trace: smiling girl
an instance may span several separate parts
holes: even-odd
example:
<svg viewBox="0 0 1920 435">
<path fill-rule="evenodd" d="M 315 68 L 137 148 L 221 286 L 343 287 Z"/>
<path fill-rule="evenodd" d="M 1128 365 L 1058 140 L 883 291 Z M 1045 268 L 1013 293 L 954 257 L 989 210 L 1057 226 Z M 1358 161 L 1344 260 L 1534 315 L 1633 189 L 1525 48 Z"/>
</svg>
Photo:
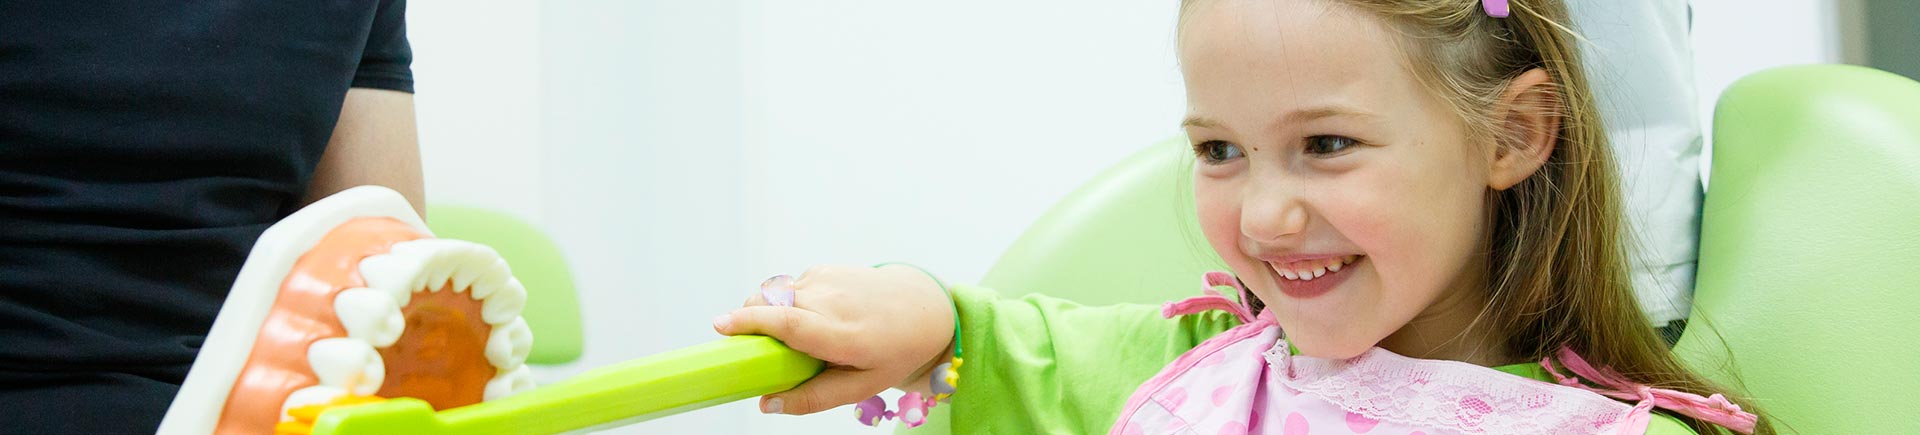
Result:
<svg viewBox="0 0 1920 435">
<path fill-rule="evenodd" d="M 832 364 L 828 371 L 794 390 L 763 398 L 765 412 L 806 414 L 857 401 L 889 387 L 923 393 L 944 393 L 939 364 L 964 351 L 953 400 L 955 433 L 1719 433 L 1772 433 L 1769 426 L 1673 359 L 1637 307 L 1626 268 L 1618 184 L 1563 4 L 1555 0 L 1188 0 L 1181 6 L 1179 47 L 1190 111 L 1183 125 L 1197 155 L 1193 185 L 1199 221 L 1211 246 L 1233 270 L 1203 277 L 1204 285 L 1238 288 L 1239 302 L 1214 294 L 1166 305 L 1086 307 L 1038 296 L 1001 300 L 989 290 L 964 286 L 947 289 L 911 267 L 815 267 L 792 283 L 792 306 L 770 306 L 760 297 L 714 322 L 722 334 L 767 334 Z"/>
</svg>

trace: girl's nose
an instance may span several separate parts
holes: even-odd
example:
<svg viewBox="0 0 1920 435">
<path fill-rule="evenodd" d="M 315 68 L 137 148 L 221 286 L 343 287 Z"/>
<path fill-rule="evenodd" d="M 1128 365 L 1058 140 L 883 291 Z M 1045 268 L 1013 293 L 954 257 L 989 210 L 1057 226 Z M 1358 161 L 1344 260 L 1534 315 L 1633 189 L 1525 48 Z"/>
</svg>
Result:
<svg viewBox="0 0 1920 435">
<path fill-rule="evenodd" d="M 1274 242 L 1301 233 L 1307 225 L 1307 212 L 1299 197 L 1288 189 L 1273 185 L 1276 183 L 1252 183 L 1243 196 L 1240 224 L 1243 236 L 1257 242 Z"/>
</svg>

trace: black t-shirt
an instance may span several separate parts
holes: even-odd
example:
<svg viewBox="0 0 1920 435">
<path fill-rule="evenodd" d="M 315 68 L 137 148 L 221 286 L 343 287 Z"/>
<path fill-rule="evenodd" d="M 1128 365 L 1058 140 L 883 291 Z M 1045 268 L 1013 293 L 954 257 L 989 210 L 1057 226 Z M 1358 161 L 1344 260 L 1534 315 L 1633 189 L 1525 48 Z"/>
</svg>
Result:
<svg viewBox="0 0 1920 435">
<path fill-rule="evenodd" d="M 269 225 L 298 208 L 334 127 L 349 86 L 412 92 L 411 53 L 405 34 L 403 0 L 259 1 L 253 0 L 0 0 L 0 433 L 152 433 L 177 390 L 253 242 Z"/>
</svg>

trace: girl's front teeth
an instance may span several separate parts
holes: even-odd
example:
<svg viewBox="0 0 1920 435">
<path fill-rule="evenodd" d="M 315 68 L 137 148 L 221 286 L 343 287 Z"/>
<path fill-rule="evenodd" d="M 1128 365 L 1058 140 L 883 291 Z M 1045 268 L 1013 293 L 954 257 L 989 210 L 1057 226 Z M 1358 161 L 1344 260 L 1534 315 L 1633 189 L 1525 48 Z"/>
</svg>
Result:
<svg viewBox="0 0 1920 435">
<path fill-rule="evenodd" d="M 1279 271 L 1286 278 L 1292 280 L 1308 281 L 1326 275 L 1327 273 L 1340 271 L 1343 266 L 1350 264 L 1358 259 L 1357 254 L 1320 260 L 1292 263 L 1288 269 Z"/>
</svg>

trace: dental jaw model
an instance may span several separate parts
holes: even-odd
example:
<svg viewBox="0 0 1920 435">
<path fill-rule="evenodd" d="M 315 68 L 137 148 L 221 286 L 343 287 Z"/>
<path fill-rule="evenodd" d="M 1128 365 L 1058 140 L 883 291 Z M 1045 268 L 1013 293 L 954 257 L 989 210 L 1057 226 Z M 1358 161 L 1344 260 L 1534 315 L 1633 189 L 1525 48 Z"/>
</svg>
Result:
<svg viewBox="0 0 1920 435">
<path fill-rule="evenodd" d="M 420 399 L 439 411 L 496 399 L 534 388 L 525 362 L 533 337 L 521 315 L 527 292 L 492 248 L 472 243 L 434 238 L 403 196 L 382 187 L 357 187 L 314 203 L 268 229 L 254 246 L 187 378 L 160 426 L 161 435 L 305 433 L 315 415 L 330 407 L 401 397 Z"/>
</svg>

